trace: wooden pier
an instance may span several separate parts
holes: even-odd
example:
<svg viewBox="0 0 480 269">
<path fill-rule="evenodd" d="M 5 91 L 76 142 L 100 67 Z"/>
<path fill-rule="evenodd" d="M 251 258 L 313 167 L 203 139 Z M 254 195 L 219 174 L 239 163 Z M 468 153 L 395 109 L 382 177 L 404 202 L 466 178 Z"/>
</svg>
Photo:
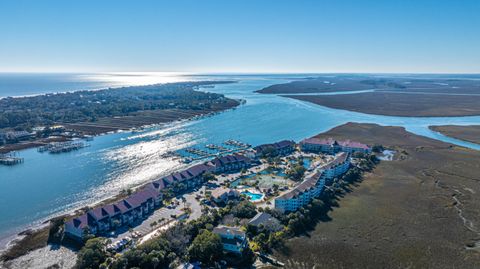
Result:
<svg viewBox="0 0 480 269">
<path fill-rule="evenodd" d="M 24 162 L 24 159 L 16 156 L 16 152 L 12 152 L 8 154 L 0 154 L 0 164 L 5 165 L 10 165 L 8 166 L 19 164 Z"/>
<path fill-rule="evenodd" d="M 188 163 L 199 160 L 220 156 L 224 154 L 229 154 L 240 151 L 245 150 L 251 147 L 251 145 L 235 140 L 226 140 L 223 144 L 233 148 L 228 148 L 220 145 L 210 144 L 205 145 L 205 148 L 212 150 L 216 150 L 218 152 L 209 152 L 195 148 L 188 148 L 184 150 L 189 153 L 197 156 L 187 156 L 182 158 L 182 162 Z M 179 152 L 178 155 L 182 155 Z"/>
<path fill-rule="evenodd" d="M 76 150 L 89 146 L 89 145 L 81 141 L 71 141 L 67 142 L 54 142 L 38 148 L 38 152 L 44 152 L 48 151 L 50 153 L 54 154 L 73 151 L 74 150 Z"/>
</svg>

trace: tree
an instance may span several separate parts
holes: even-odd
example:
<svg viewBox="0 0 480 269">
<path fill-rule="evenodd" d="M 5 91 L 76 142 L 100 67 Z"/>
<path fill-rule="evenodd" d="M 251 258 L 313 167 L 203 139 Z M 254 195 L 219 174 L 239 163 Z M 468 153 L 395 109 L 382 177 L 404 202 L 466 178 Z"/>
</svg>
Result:
<svg viewBox="0 0 480 269">
<path fill-rule="evenodd" d="M 207 230 L 202 230 L 198 236 L 194 239 L 191 245 L 188 250 L 188 252 L 192 261 L 199 261 L 207 265 L 212 265 L 215 261 L 219 261 L 223 254 L 223 248 L 220 236 Z"/>
<path fill-rule="evenodd" d="M 214 175 L 212 173 L 208 172 L 206 173 L 204 173 L 202 177 L 203 182 L 215 181 L 216 179 Z"/>
<path fill-rule="evenodd" d="M 272 185 L 272 188 L 275 193 L 276 192 L 278 191 L 279 187 L 279 185 L 275 183 Z"/>
<path fill-rule="evenodd" d="M 240 202 L 236 205 L 232 207 L 231 212 L 235 217 L 240 218 L 251 218 L 255 216 L 257 212 L 256 213 L 256 208 L 254 204 L 249 201 L 245 200 Z"/>
<path fill-rule="evenodd" d="M 304 166 L 299 164 L 295 164 L 294 166 L 286 171 L 287 177 L 293 180 L 298 181 L 302 179 L 306 170 Z"/>
<path fill-rule="evenodd" d="M 105 244 L 106 242 L 104 238 L 94 238 L 89 240 L 88 240 L 84 246 L 79 252 L 77 262 L 77 268 L 99 268 L 102 263 L 104 263 L 107 257 L 107 253 L 105 249 Z"/>
</svg>

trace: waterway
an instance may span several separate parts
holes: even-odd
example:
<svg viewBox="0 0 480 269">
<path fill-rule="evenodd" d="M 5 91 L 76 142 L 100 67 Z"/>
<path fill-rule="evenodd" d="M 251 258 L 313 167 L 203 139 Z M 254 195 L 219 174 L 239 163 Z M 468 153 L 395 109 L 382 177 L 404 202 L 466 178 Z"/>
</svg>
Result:
<svg viewBox="0 0 480 269">
<path fill-rule="evenodd" d="M 241 75 L 189 76 L 163 77 L 155 79 L 155 75 L 150 74 L 141 79 L 137 78 L 131 83 L 123 75 L 117 80 L 112 77 L 99 76 L 89 77 L 91 84 L 76 84 L 72 89 L 62 88 L 57 91 L 84 89 L 95 89 L 99 87 L 133 85 L 175 81 L 211 79 L 236 79 L 238 83 L 218 85 L 214 88 L 206 88 L 202 90 L 224 94 L 228 97 L 244 99 L 246 103 L 235 109 L 197 120 L 177 122 L 148 128 L 140 132 L 124 132 L 100 136 L 89 142 L 92 146 L 76 151 L 55 155 L 44 153 L 39 153 L 34 149 L 21 151 L 19 155 L 25 159 L 25 164 L 10 167 L 0 166 L 0 239 L 4 242 L 12 235 L 26 227 L 37 224 L 51 216 L 61 214 L 93 203 L 116 194 L 121 190 L 137 186 L 185 165 L 173 160 L 160 157 L 163 153 L 192 146 L 200 148 L 206 144 L 213 143 L 219 144 L 228 139 L 235 139 L 254 145 L 285 139 L 301 140 L 347 122 L 376 123 L 382 125 L 402 126 L 413 133 L 480 150 L 480 145 L 469 143 L 444 136 L 428 129 L 428 125 L 459 124 L 457 125 L 480 124 L 480 117 L 437 117 L 433 118 L 395 117 L 371 115 L 328 108 L 280 96 L 259 94 L 254 91 L 273 84 L 286 82 L 306 75 Z M 20 91 L 15 91 L 15 95 L 36 94 L 44 92 L 31 91 L 31 85 Z M 7 86 L 0 86 L 0 96 L 5 96 Z M 55 88 L 53 84 L 49 84 L 45 91 L 50 92 Z"/>
</svg>

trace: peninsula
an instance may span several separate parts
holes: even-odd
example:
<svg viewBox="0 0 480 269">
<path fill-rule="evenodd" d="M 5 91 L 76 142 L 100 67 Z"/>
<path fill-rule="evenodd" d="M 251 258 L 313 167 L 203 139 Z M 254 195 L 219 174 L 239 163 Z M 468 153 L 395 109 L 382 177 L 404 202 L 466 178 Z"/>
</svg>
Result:
<svg viewBox="0 0 480 269">
<path fill-rule="evenodd" d="M 417 75 L 413 76 L 383 75 L 333 75 L 326 77 L 320 77 L 313 79 L 303 80 L 269 86 L 256 92 L 267 94 L 279 94 L 283 96 L 313 103 L 331 108 L 378 115 L 413 117 L 447 117 L 480 115 L 480 85 L 474 77 L 447 75 Z M 336 92 L 340 94 L 332 94 Z"/>
<path fill-rule="evenodd" d="M 114 88 L 92 91 L 80 91 L 50 94 L 25 97 L 11 97 L 0 99 L 0 146 L 0 153 L 6 153 L 10 151 L 34 147 L 51 142 L 64 141 L 74 137 L 82 137 L 86 135 L 96 135 L 104 133 L 141 127 L 147 125 L 171 122 L 177 120 L 185 119 L 217 112 L 240 105 L 238 100 L 229 99 L 222 95 L 196 90 L 201 87 L 224 83 L 234 83 L 234 81 L 200 81 L 198 82 L 184 82 L 132 87 Z"/>
</svg>

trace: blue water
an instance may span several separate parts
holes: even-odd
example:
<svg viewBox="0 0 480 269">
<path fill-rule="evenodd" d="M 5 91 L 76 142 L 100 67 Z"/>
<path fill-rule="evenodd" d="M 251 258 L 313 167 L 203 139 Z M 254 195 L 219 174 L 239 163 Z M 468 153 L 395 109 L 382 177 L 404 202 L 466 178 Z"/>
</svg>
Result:
<svg viewBox="0 0 480 269">
<path fill-rule="evenodd" d="M 250 199 L 252 201 L 257 201 L 262 199 L 263 197 L 263 195 L 262 194 L 252 193 L 248 191 L 245 191 L 241 193 L 247 195 Z"/>
<path fill-rule="evenodd" d="M 480 149 L 478 145 L 450 138 L 429 130 L 428 125 L 459 124 L 457 125 L 480 124 L 480 117 L 434 118 L 414 118 L 379 116 L 332 109 L 279 96 L 258 94 L 253 92 L 271 84 L 287 82 L 296 76 L 290 75 L 286 78 L 279 76 L 260 75 L 252 76 L 196 76 L 176 78 L 177 80 L 204 79 L 238 79 L 239 83 L 219 85 L 212 89 L 206 90 L 224 94 L 232 98 L 241 98 L 247 101 L 245 105 L 213 116 L 193 121 L 178 122 L 146 129 L 139 133 L 124 132 L 97 137 L 90 142 L 91 146 L 77 151 L 58 155 L 42 154 L 33 149 L 21 151 L 20 156 L 25 158 L 25 164 L 10 167 L 0 166 L 0 239 L 27 226 L 39 222 L 50 216 L 70 211 L 116 194 L 121 190 L 142 184 L 158 176 L 179 168 L 183 165 L 170 159 L 163 159 L 160 155 L 171 150 L 178 150 L 190 146 L 201 148 L 206 144 L 212 143 L 219 144 L 228 139 L 235 139 L 255 145 L 286 139 L 299 140 L 319 133 L 349 121 L 401 126 L 414 133 L 473 148 Z M 87 83 L 78 75 L 60 75 L 70 80 L 66 82 L 51 80 L 40 91 L 35 91 L 34 82 L 45 78 L 35 76 L 30 79 L 27 75 L 21 76 L 22 84 L 8 75 L 0 76 L 0 96 L 13 95 L 37 94 L 45 91 L 56 91 L 58 82 L 58 91 L 83 88 L 94 89 L 111 85 L 126 85 L 143 82 L 145 80 L 135 80 L 131 83 L 123 78 L 96 76 L 90 76 Z M 148 82 L 156 82 L 154 77 L 148 75 Z M 19 90 L 11 85 L 23 85 L 27 85 Z M 71 81 L 80 81 L 69 89 Z M 10 81 L 8 85 L 4 85 L 5 77 Z"/>
</svg>

